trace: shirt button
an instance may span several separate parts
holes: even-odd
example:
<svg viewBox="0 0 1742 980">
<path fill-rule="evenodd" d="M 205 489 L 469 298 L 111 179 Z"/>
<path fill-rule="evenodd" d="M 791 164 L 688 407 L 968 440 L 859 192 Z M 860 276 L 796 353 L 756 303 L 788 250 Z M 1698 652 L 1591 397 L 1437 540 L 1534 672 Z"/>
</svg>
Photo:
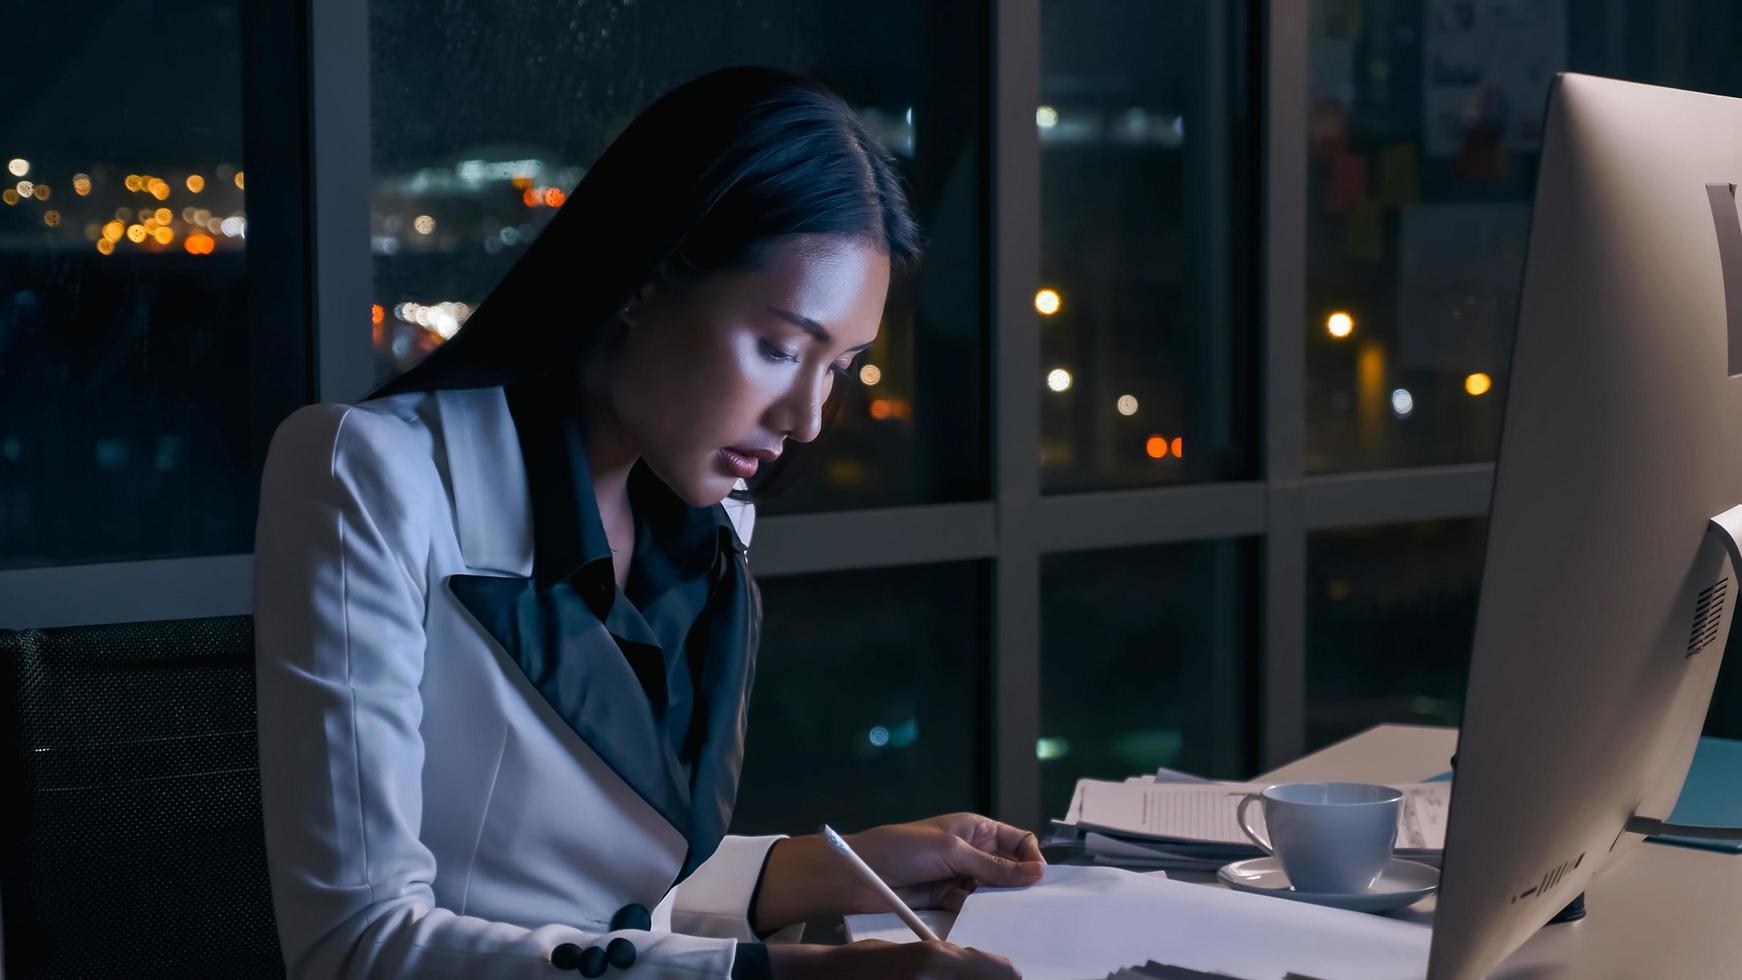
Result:
<svg viewBox="0 0 1742 980">
<path fill-rule="evenodd" d="M 606 956 L 606 951 L 596 946 L 588 948 L 580 954 L 578 969 L 582 976 L 592 980 L 603 975 L 607 969 Z"/>
<path fill-rule="evenodd" d="M 620 969 L 625 969 L 633 965 L 636 959 L 637 951 L 633 943 L 626 938 L 619 937 L 611 940 L 606 949 L 606 959 L 609 964 Z"/>
</svg>

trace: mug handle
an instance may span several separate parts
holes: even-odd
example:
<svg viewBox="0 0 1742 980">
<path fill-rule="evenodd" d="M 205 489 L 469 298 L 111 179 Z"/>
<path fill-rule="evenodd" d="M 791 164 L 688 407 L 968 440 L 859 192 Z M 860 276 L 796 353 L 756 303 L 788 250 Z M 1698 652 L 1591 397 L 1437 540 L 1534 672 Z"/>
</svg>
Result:
<svg viewBox="0 0 1742 980">
<path fill-rule="evenodd" d="M 1275 856 L 1275 851 L 1270 841 L 1261 836 L 1249 823 L 1247 817 L 1247 812 L 1250 805 L 1256 802 L 1261 802 L 1262 798 L 1260 794 L 1248 794 L 1239 803 L 1236 814 L 1237 822 L 1244 833 L 1267 855 Z"/>
</svg>

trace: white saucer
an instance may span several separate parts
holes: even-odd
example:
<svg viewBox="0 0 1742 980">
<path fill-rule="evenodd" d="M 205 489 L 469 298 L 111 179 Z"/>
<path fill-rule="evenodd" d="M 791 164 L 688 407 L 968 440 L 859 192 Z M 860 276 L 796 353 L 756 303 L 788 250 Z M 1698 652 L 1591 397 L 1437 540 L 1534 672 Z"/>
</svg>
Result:
<svg viewBox="0 0 1742 980">
<path fill-rule="evenodd" d="M 1237 890 L 1363 912 L 1385 912 L 1404 908 L 1425 898 L 1437 891 L 1439 874 L 1435 868 L 1413 861 L 1393 857 L 1370 891 L 1355 893 L 1304 893 L 1293 889 L 1277 857 L 1263 857 L 1229 863 L 1218 870 L 1218 877 L 1227 886 Z"/>
</svg>

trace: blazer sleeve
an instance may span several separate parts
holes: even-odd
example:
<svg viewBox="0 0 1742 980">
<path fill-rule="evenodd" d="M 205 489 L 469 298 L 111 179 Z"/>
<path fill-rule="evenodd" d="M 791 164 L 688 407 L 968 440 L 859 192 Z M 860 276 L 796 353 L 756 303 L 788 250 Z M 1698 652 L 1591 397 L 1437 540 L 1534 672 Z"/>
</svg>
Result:
<svg viewBox="0 0 1742 980">
<path fill-rule="evenodd" d="M 524 978 L 558 976 L 550 955 L 561 944 L 600 948 L 616 937 L 629 939 L 637 956 L 626 977 L 693 980 L 730 977 L 737 946 L 733 939 L 626 930 L 601 935 L 554 922 L 533 927 L 455 914 L 434 902 L 435 858 L 419 839 L 424 751 L 420 728 L 430 508 L 445 504 L 425 436 L 404 420 L 370 410 L 325 404 L 301 408 L 278 428 L 267 456 L 256 536 L 254 591 L 260 764 L 265 839 L 279 935 L 289 978 Z"/>
</svg>

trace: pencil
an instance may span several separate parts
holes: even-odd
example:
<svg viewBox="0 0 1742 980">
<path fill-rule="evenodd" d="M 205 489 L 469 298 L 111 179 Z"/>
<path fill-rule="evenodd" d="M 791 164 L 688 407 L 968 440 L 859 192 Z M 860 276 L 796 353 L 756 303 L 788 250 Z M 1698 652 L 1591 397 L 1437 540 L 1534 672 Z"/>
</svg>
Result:
<svg viewBox="0 0 1742 980">
<path fill-rule="evenodd" d="M 827 843 L 848 861 L 858 875 L 882 897 L 892 911 L 900 917 L 922 940 L 936 942 L 941 940 L 918 916 L 850 847 L 840 835 L 826 824 L 819 830 Z"/>
</svg>

